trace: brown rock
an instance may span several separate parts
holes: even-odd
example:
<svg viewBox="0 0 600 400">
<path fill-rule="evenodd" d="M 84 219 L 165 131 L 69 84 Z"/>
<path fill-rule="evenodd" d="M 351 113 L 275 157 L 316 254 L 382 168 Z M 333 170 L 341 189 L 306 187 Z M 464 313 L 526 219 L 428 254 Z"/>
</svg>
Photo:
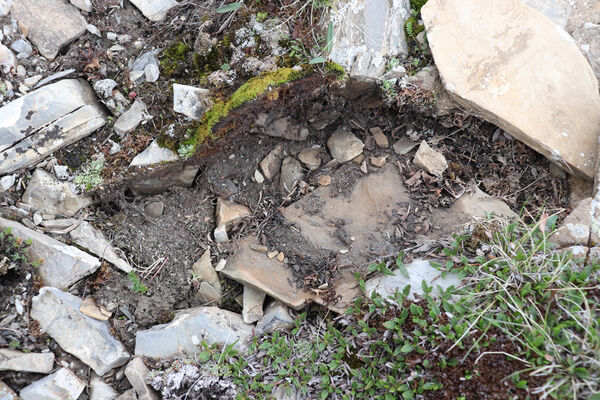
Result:
<svg viewBox="0 0 600 400">
<path fill-rule="evenodd" d="M 327 143 L 327 145 L 333 158 L 342 163 L 349 161 L 361 154 L 365 144 L 353 134 L 342 129 L 339 129 L 332 134 Z"/>
<path fill-rule="evenodd" d="M 564 220 L 555 232 L 550 236 L 549 241 L 555 243 L 560 247 L 565 247 L 577 245 L 583 246 L 587 246 L 590 235 L 590 227 L 592 214 L 592 199 L 590 196 L 589 198 L 582 200 L 572 212 Z"/>
<path fill-rule="evenodd" d="M 306 148 L 301 151 L 298 155 L 299 160 L 303 163 L 310 169 L 314 169 L 318 168 L 321 164 L 321 160 L 318 155 L 322 152 L 320 148 L 310 148 Z"/>
<path fill-rule="evenodd" d="M 241 221 L 242 219 L 251 215 L 251 211 L 248 207 L 241 205 L 225 200 L 219 198 L 217 201 L 216 218 L 217 226 L 224 226 L 228 227 Z"/>
<path fill-rule="evenodd" d="M 425 141 L 422 141 L 416 154 L 413 160 L 413 164 L 423 169 L 429 173 L 438 177 L 441 177 L 443 173 L 447 168 L 448 164 L 445 158 L 441 153 L 437 152 L 430 147 Z"/>
<path fill-rule="evenodd" d="M 106 312 L 102 312 L 101 308 L 97 306 L 92 298 L 88 297 L 82 301 L 79 311 L 88 316 L 97 320 L 105 321 L 108 320 L 111 314 Z"/>
<path fill-rule="evenodd" d="M 260 163 L 260 167 L 264 176 L 267 180 L 271 180 L 279 172 L 284 154 L 284 150 L 282 145 L 278 144 L 274 149 L 270 151 Z"/>
<path fill-rule="evenodd" d="M 318 177 L 317 182 L 322 186 L 327 186 L 331 184 L 331 176 L 329 175 L 322 175 Z"/>
<path fill-rule="evenodd" d="M 381 168 L 382 167 L 386 164 L 387 158 L 387 156 L 382 156 L 380 157 L 370 157 L 370 162 L 373 166 Z"/>
<path fill-rule="evenodd" d="M 378 147 L 383 148 L 388 148 L 389 146 L 389 142 L 387 137 L 383 132 L 381 128 L 377 127 L 372 127 L 374 128 L 370 128 L 370 131 L 373 136 Z"/>
</svg>

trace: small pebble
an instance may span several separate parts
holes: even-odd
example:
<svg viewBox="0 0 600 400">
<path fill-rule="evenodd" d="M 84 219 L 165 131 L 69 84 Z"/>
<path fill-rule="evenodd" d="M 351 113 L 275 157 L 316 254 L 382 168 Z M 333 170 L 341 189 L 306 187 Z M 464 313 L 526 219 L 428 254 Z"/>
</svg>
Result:
<svg viewBox="0 0 600 400">
<path fill-rule="evenodd" d="M 256 252 L 266 253 L 268 250 L 266 246 L 261 245 L 251 244 L 250 247 L 253 250 L 258 251 Z"/>
<path fill-rule="evenodd" d="M 223 270 L 224 269 L 226 265 L 226 261 L 225 259 L 221 259 L 218 263 L 215 268 L 215 271 L 219 272 Z"/>
<path fill-rule="evenodd" d="M 321 175 L 317 180 L 318 183 L 322 186 L 327 186 L 331 184 L 331 176 L 327 175 Z"/>
<path fill-rule="evenodd" d="M 343 249 L 338 252 L 341 254 L 346 254 L 350 251 L 347 249 Z"/>
<path fill-rule="evenodd" d="M 270 251 L 267 255 L 269 259 L 272 259 L 278 255 L 280 253 L 277 251 L 272 251 L 271 253 Z"/>
<path fill-rule="evenodd" d="M 265 180 L 264 176 L 257 170 L 255 170 L 254 177 L 256 182 L 260 184 L 262 184 Z"/>
<path fill-rule="evenodd" d="M 277 255 L 277 260 L 281 262 L 283 262 L 285 257 L 285 254 L 283 252 L 279 252 Z"/>
</svg>

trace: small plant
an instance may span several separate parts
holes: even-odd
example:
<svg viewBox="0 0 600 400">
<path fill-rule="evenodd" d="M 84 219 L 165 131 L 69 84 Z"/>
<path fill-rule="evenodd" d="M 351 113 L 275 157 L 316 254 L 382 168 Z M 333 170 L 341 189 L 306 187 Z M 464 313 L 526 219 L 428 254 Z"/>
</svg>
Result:
<svg viewBox="0 0 600 400">
<path fill-rule="evenodd" d="M 103 179 L 101 175 L 104 165 L 104 160 L 101 156 L 100 158 L 91 161 L 83 167 L 80 173 L 75 177 L 74 182 L 81 190 L 89 191 L 95 188 L 102 183 Z"/>
<path fill-rule="evenodd" d="M 17 270 L 23 266 L 27 265 L 28 261 L 25 255 L 26 248 L 31 245 L 31 239 L 24 241 L 13 236 L 11 228 L 7 228 L 0 232 L 0 275 L 4 275 L 11 269 Z"/>
<path fill-rule="evenodd" d="M 387 100 L 392 100 L 397 97 L 398 97 L 398 92 L 395 86 L 395 81 L 393 80 L 383 80 L 381 83 L 380 87 L 384 94 Z"/>
<path fill-rule="evenodd" d="M 13 340 L 9 342 L 9 347 L 12 349 L 16 349 L 20 347 L 20 342 L 16 340 Z"/>
<path fill-rule="evenodd" d="M 136 275 L 135 270 L 131 270 L 128 276 L 129 279 L 132 284 L 130 290 L 135 293 L 146 294 L 148 290 L 148 287 L 144 284 L 142 282 L 138 276 Z"/>
<path fill-rule="evenodd" d="M 182 144 L 178 149 L 178 155 L 184 160 L 188 158 L 194 154 L 194 146 L 191 144 Z"/>
<path fill-rule="evenodd" d="M 259 12 L 256 14 L 256 18 L 258 22 L 263 22 L 267 20 L 268 18 L 268 13 L 264 12 Z"/>
</svg>

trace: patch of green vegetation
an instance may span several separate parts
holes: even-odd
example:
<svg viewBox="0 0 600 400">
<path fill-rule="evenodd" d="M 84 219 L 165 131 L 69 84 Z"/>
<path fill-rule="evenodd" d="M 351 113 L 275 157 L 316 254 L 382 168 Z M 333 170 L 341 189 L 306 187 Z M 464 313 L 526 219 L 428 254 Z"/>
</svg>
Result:
<svg viewBox="0 0 600 400">
<path fill-rule="evenodd" d="M 211 47 L 209 51 L 205 54 L 194 53 L 193 60 L 193 64 L 196 76 L 200 79 L 209 74 L 222 68 L 223 65 L 228 65 L 232 55 L 231 43 L 233 39 L 232 35 L 224 35 L 223 39 Z"/>
<path fill-rule="evenodd" d="M 0 275 L 3 275 L 7 273 L 9 269 L 15 269 L 17 270 L 26 265 L 28 261 L 25 255 L 26 248 L 32 244 L 31 239 L 24 241 L 21 239 L 17 238 L 12 235 L 12 228 L 9 227 L 2 231 L 0 231 Z"/>
<path fill-rule="evenodd" d="M 411 8 L 412 9 L 416 10 L 419 12 L 420 12 L 422 7 L 426 4 L 428 0 L 410 0 Z"/>
<path fill-rule="evenodd" d="M 148 290 L 148 287 L 144 284 L 142 283 L 140 279 L 135 272 L 135 270 L 131 270 L 129 274 L 128 273 L 128 278 L 132 284 L 130 290 L 135 293 L 145 294 Z"/>
<path fill-rule="evenodd" d="M 104 167 L 104 158 L 100 158 L 91 161 L 83 166 L 81 172 L 74 178 L 74 182 L 81 190 L 89 191 L 95 188 L 102 183 L 103 179 L 101 176 L 102 171 Z"/>
<path fill-rule="evenodd" d="M 15 349 L 19 348 L 21 344 L 20 342 L 16 340 L 13 340 L 9 342 L 9 348 L 14 350 Z"/>
<path fill-rule="evenodd" d="M 185 68 L 185 62 L 187 54 L 193 49 L 183 42 L 177 42 L 166 48 L 162 53 L 160 59 L 160 65 L 161 73 L 167 76 L 171 76 L 179 72 Z"/>
<path fill-rule="evenodd" d="M 180 158 L 184 159 L 184 160 L 188 158 L 192 155 L 193 155 L 194 150 L 194 146 L 190 144 L 183 144 L 178 148 L 177 152 Z"/>
<path fill-rule="evenodd" d="M 408 37 L 412 38 L 416 38 L 416 37 L 419 33 L 423 32 L 425 28 L 424 25 L 419 24 L 417 17 L 413 15 L 405 21 L 404 27 L 405 33 Z"/>
<path fill-rule="evenodd" d="M 334 74 L 338 77 L 339 80 L 343 80 L 345 79 L 347 75 L 346 71 L 343 66 L 335 62 L 331 61 L 327 61 L 326 63 L 325 61 L 325 70 Z"/>
</svg>

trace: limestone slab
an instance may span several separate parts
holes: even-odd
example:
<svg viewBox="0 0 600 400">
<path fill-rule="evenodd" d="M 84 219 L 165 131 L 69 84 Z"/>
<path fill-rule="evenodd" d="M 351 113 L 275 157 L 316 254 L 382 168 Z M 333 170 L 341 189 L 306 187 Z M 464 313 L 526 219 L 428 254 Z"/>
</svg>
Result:
<svg viewBox="0 0 600 400">
<path fill-rule="evenodd" d="M 56 372 L 32 383 L 24 388 L 20 392 L 20 396 L 22 400 L 77 400 L 85 388 L 86 384 L 69 370 L 65 368 L 61 368 Z"/>
<path fill-rule="evenodd" d="M 99 257 L 106 260 L 125 273 L 128 273 L 133 269 L 126 261 L 119 257 L 114 248 L 104 236 L 102 232 L 94 227 L 86 221 L 84 221 L 79 224 L 80 225 L 69 233 L 75 243 Z"/>
<path fill-rule="evenodd" d="M 173 98 L 174 104 L 173 108 L 175 112 L 183 114 L 192 119 L 197 120 L 201 118 L 204 113 L 211 105 L 210 96 L 210 91 L 207 89 L 178 84 L 174 83 L 173 86 Z"/>
<path fill-rule="evenodd" d="M 8 370 L 17 371 L 41 373 L 51 373 L 53 366 L 55 357 L 53 353 L 25 353 L 20 351 L 7 349 L 0 349 L 0 371 L 4 371 Z"/>
</svg>

